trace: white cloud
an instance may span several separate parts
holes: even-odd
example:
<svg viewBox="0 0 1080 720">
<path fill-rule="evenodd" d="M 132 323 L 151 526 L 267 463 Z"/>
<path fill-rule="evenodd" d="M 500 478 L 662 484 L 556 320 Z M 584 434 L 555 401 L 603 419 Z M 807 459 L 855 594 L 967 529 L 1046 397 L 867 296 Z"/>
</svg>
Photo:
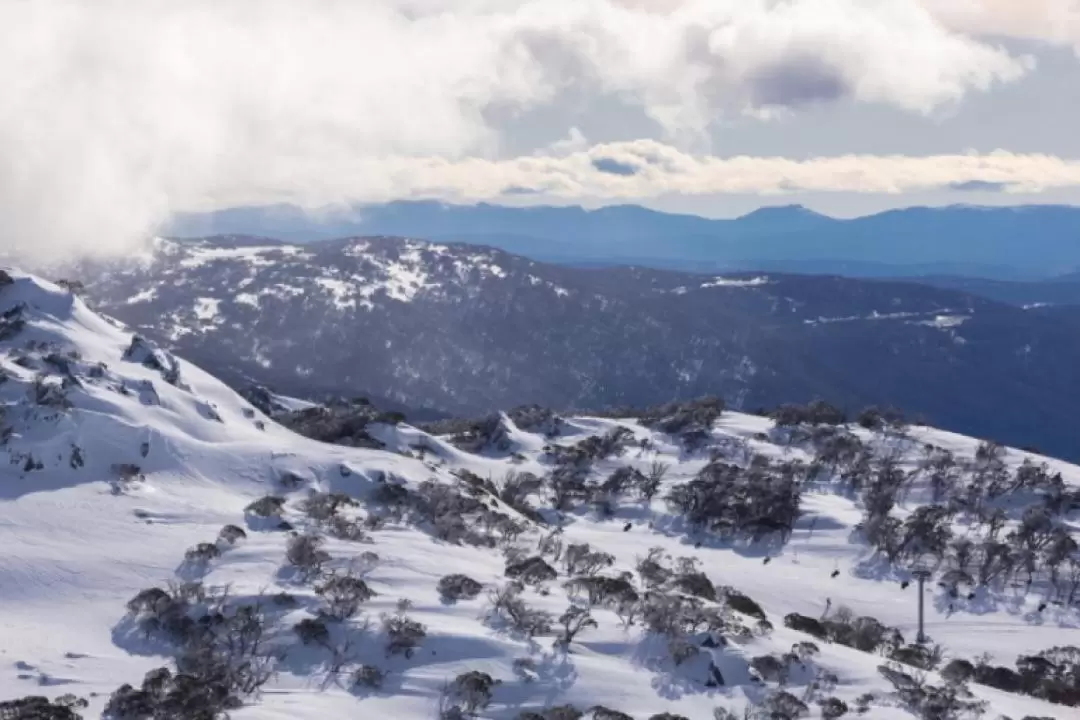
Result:
<svg viewBox="0 0 1080 720">
<path fill-rule="evenodd" d="M 693 155 L 653 140 L 605 144 L 559 156 L 530 156 L 499 160 L 472 158 L 391 158 L 354 168 L 350 173 L 306 177 L 306 190 L 322 197 L 337 197 L 365 184 L 365 178 L 376 175 L 387 181 L 370 185 L 355 199 L 375 202 L 398 198 L 434 198 L 462 201 L 486 200 L 526 192 L 545 197 L 564 199 L 618 199 L 652 197 L 668 194 L 777 194 L 803 192 L 902 193 L 942 189 L 990 189 L 1018 193 L 1036 193 L 1052 189 L 1080 186 L 1080 162 L 1049 156 L 1003 152 L 921 156 L 885 155 L 852 155 L 794 160 L 781 157 L 723 157 Z M 280 187 L 263 186 L 271 194 L 233 197 L 234 204 L 258 203 L 268 199 L 293 200 L 288 191 L 296 178 L 287 178 Z"/>
<path fill-rule="evenodd" d="M 641 183 L 659 171 L 621 178 L 602 174 L 584 154 L 498 162 L 501 133 L 490 110 L 529 110 L 587 95 L 615 95 L 659 123 L 666 141 L 679 145 L 728 113 L 756 113 L 836 100 L 882 103 L 924 114 L 1027 72 L 1029 61 L 946 28 L 916 0 L 486 0 L 7 0 L 0 4 L 0 158 L 0 246 L 45 254 L 121 250 L 142 238 L 173 210 L 250 200 L 290 199 L 309 204 L 402 195 L 444 185 L 455 190 L 501 187 L 506 176 L 542 181 L 564 195 L 582 184 L 599 183 L 616 195 L 621 184 Z M 770 159 L 766 175 L 804 170 Z M 657 175 L 674 188 L 690 182 L 684 174 Z M 459 175 L 465 168 L 488 175 L 464 180 Z M 704 162 L 669 156 L 670 162 Z"/>
<path fill-rule="evenodd" d="M 1076 47 L 1080 52 L 1080 4 L 1074 0 L 921 0 L 926 9 L 949 27 L 964 33 L 1020 38 Z"/>
</svg>

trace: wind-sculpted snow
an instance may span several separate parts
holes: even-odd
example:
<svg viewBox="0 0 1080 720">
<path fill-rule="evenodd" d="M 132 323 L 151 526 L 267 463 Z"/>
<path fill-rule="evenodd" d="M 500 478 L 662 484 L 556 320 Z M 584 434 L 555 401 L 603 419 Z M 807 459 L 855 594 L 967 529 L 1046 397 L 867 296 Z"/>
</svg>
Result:
<svg viewBox="0 0 1080 720">
<path fill-rule="evenodd" d="M 534 407 L 425 432 L 364 408 L 353 416 L 253 394 L 252 399 L 304 432 L 360 434 L 382 449 L 326 444 L 292 433 L 200 369 L 94 313 L 64 289 L 14 272 L 0 290 L 3 427 L 0 479 L 0 697 L 76 695 L 88 701 L 85 718 L 153 703 L 197 701 L 173 675 L 178 667 L 199 678 L 215 661 L 228 669 L 226 685 L 243 706 L 228 709 L 234 718 L 456 717 L 454 709 L 492 719 L 574 717 L 563 705 L 608 718 L 712 718 L 717 709 L 814 717 L 843 706 L 875 719 L 922 717 L 941 696 L 959 705 L 985 703 L 985 717 L 1068 717 L 1076 709 L 1025 694 L 1060 687 L 1045 679 L 1008 693 L 981 682 L 951 683 L 940 675 L 955 660 L 1013 669 L 1017 659 L 1070 643 L 1079 619 L 1072 574 L 1075 546 L 1057 561 L 1050 548 L 1075 533 L 1079 468 L 903 422 L 887 411 L 847 425 L 825 408 L 787 408 L 774 419 L 731 413 L 714 399 L 610 417 L 561 416 Z M 916 596 L 911 570 L 927 554 L 937 559 L 926 592 L 927 634 L 942 656 L 928 659 L 915 644 Z M 990 528 L 998 540 L 1038 550 L 978 575 Z M 951 575 L 960 538 L 971 540 L 970 579 Z M 926 533 L 914 522 L 939 505 L 949 510 Z"/>
</svg>

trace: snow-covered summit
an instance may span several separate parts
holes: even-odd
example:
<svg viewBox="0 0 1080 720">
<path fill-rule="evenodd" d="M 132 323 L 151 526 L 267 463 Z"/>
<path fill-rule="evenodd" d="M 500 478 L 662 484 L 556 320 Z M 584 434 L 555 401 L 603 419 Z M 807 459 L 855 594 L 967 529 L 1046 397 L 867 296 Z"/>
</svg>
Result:
<svg viewBox="0 0 1080 720">
<path fill-rule="evenodd" d="M 1069 643 L 1080 618 L 1069 594 L 1075 547 L 1078 468 L 921 427 L 904 428 L 890 416 L 863 418 L 866 428 L 789 410 L 779 421 L 721 411 L 718 403 L 677 405 L 630 417 L 562 417 L 530 407 L 478 421 L 423 430 L 372 420 L 362 428 L 381 450 L 321 444 L 284 429 L 216 379 L 92 311 L 64 288 L 13 271 L 0 275 L 0 397 L 4 409 L 0 486 L 0 699 L 69 693 L 88 700 L 85 718 L 116 710 L 189 697 L 162 673 L 147 690 L 142 677 L 152 669 L 246 663 L 244 706 L 230 711 L 234 718 L 432 717 L 455 707 L 494 719 L 576 717 L 568 706 L 605 718 L 711 718 L 718 708 L 817 717 L 865 705 L 871 718 L 923 717 L 939 695 L 969 706 L 984 701 L 986 717 L 1068 717 L 1074 709 L 1030 696 L 1058 685 L 1020 685 L 1011 692 L 972 682 L 972 698 L 953 691 L 939 672 L 969 662 L 1001 688 L 1016 660 Z M 915 646 L 916 597 L 911 572 L 915 546 L 936 560 L 926 594 L 927 632 L 944 657 L 926 659 Z"/>
</svg>

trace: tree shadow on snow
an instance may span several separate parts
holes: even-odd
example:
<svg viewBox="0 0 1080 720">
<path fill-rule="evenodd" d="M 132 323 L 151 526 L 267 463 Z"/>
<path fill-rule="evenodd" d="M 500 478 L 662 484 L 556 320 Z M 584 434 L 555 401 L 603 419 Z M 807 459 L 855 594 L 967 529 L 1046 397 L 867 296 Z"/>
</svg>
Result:
<svg viewBox="0 0 1080 720">
<path fill-rule="evenodd" d="M 171 643 L 156 635 L 147 633 L 133 616 L 127 615 L 112 628 L 111 639 L 113 645 L 131 655 L 146 657 L 171 657 L 174 653 L 175 648 Z"/>
<path fill-rule="evenodd" d="M 904 568 L 896 566 L 878 553 L 874 552 L 856 561 L 852 567 L 851 574 L 858 579 L 899 583 L 912 581 L 912 576 L 910 571 Z"/>
<path fill-rule="evenodd" d="M 699 530 L 688 524 L 682 516 L 662 515 L 654 520 L 652 528 L 654 532 L 679 541 L 684 545 L 692 545 L 695 549 L 726 550 L 747 558 L 761 559 L 781 555 L 788 544 L 779 532 L 771 533 L 757 539 L 750 537 L 721 537 L 713 533 Z"/>
<path fill-rule="evenodd" d="M 542 653 L 538 661 L 534 658 L 533 672 L 529 681 L 513 685 L 516 696 L 515 701 L 503 701 L 506 707 L 514 709 L 537 705 L 546 707 L 558 704 L 563 695 L 577 682 L 578 672 L 572 660 L 572 654 L 553 650 Z M 496 700 L 500 699 L 496 690 Z"/>
<path fill-rule="evenodd" d="M 1080 619 L 1075 609 L 1054 605 L 1045 599 L 1045 593 L 1035 589 L 1012 593 L 985 587 L 979 587 L 967 593 L 961 591 L 955 599 L 945 590 L 938 587 L 934 595 L 933 602 L 935 609 L 947 618 L 958 614 L 983 615 L 1002 612 L 1021 619 L 1028 624 L 1037 626 L 1050 625 L 1065 629 L 1074 629 L 1080 627 Z M 1046 605 L 1042 611 L 1032 606 L 1032 602 Z"/>
<path fill-rule="evenodd" d="M 706 686 L 710 656 L 708 652 L 703 652 L 677 666 L 672 661 L 667 639 L 650 632 L 635 648 L 630 658 L 634 664 L 649 671 L 654 675 L 649 683 L 659 696 L 668 700 L 677 700 L 688 694 L 707 694 L 715 690 Z"/>
</svg>

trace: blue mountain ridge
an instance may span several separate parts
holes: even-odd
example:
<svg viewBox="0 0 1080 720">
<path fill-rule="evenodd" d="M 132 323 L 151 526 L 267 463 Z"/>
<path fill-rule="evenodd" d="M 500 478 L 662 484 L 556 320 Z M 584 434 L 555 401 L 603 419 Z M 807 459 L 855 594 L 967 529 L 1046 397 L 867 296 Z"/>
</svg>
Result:
<svg viewBox="0 0 1080 720">
<path fill-rule="evenodd" d="M 757 270 L 835 274 L 863 277 L 952 275 L 1012 280 L 1031 280 L 1074 272 L 1080 267 L 1080 207 L 1047 205 L 987 207 L 964 205 L 904 208 L 852 219 L 831 218 L 798 205 L 765 207 L 731 220 L 661 212 L 635 205 L 616 205 L 590 210 L 575 206 L 510 207 L 487 203 L 459 205 L 433 201 L 397 201 L 378 205 L 362 205 L 311 212 L 289 205 L 227 209 L 210 213 L 177 215 L 165 232 L 174 236 L 245 234 L 268 236 L 296 242 L 360 235 L 390 235 L 487 245 L 538 259 L 569 264 L 634 264 L 672 269 L 710 271 Z"/>
</svg>

